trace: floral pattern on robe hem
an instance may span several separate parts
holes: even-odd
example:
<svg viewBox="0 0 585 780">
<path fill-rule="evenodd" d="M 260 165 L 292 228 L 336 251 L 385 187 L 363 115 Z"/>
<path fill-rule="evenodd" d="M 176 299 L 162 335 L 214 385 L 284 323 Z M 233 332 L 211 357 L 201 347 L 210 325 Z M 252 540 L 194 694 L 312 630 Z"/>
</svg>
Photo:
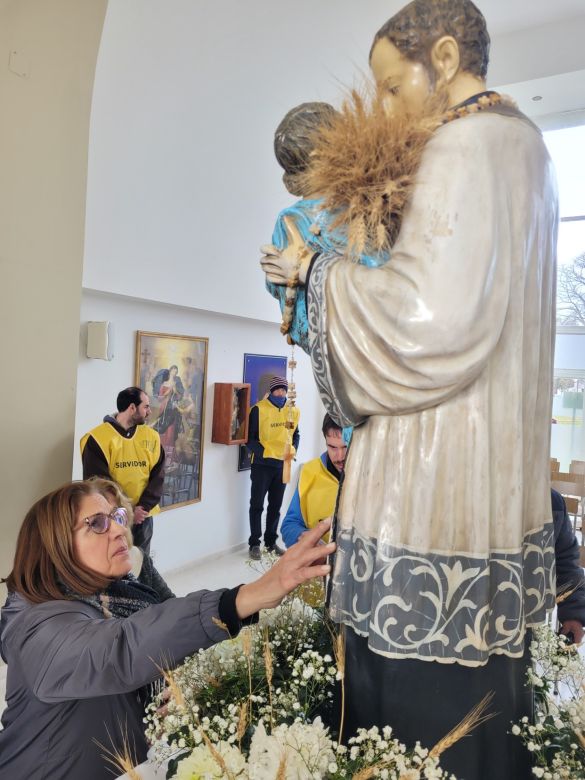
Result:
<svg viewBox="0 0 585 780">
<path fill-rule="evenodd" d="M 375 539 L 366 539 L 355 531 L 344 531 L 339 535 L 330 608 L 332 620 L 349 626 L 357 633 L 367 637 L 370 650 L 390 658 L 416 658 L 420 660 L 454 662 L 472 666 L 485 665 L 491 653 L 500 653 L 512 657 L 522 657 L 526 628 L 542 623 L 553 606 L 550 595 L 554 591 L 555 575 L 553 522 L 541 530 L 528 535 L 521 550 L 492 552 L 489 557 L 418 551 L 379 544 Z"/>
</svg>

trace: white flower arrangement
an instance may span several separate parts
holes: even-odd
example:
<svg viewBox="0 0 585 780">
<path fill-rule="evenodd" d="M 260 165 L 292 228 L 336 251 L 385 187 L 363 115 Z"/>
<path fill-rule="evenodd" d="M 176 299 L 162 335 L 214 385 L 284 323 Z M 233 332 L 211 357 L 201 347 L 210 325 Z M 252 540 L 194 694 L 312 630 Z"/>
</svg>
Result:
<svg viewBox="0 0 585 780">
<path fill-rule="evenodd" d="M 585 780 L 585 663 L 577 648 L 569 644 L 564 636 L 555 634 L 549 625 L 535 629 L 531 645 L 532 665 L 527 674 L 529 684 L 534 685 L 535 697 L 535 719 L 532 724 L 526 716 L 511 728 L 512 733 L 520 737 L 534 758 L 533 776 L 545 780 Z"/>
<path fill-rule="evenodd" d="M 457 780 L 439 767 L 439 754 L 470 728 L 459 729 L 456 736 L 449 735 L 430 751 L 417 744 L 411 751 L 393 737 L 391 727 L 362 729 L 344 745 L 340 739 L 341 724 L 333 724 L 335 688 L 343 687 L 344 665 L 341 640 L 334 634 L 321 609 L 312 609 L 296 597 L 289 597 L 280 608 L 262 613 L 258 625 L 243 629 L 240 635 L 190 657 L 172 673 L 165 673 L 166 687 L 148 706 L 145 720 L 147 737 L 153 746 L 151 753 L 157 763 L 168 762 L 167 777 L 179 780 L 211 780 L 218 777 L 234 780 L 329 780 L 381 778 L 385 780 Z"/>
</svg>

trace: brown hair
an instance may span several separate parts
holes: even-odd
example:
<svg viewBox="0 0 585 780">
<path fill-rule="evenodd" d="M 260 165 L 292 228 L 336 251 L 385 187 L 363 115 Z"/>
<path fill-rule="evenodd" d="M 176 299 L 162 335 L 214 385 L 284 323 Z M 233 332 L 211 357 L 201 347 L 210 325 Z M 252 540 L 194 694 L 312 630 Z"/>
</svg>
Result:
<svg viewBox="0 0 585 780">
<path fill-rule="evenodd" d="M 77 594 L 90 595 L 105 589 L 112 580 L 76 563 L 73 546 L 73 529 L 77 521 L 80 506 L 84 497 L 100 493 L 106 498 L 113 493 L 105 493 L 105 486 L 111 485 L 105 480 L 99 480 L 100 486 L 96 480 L 71 482 L 48 494 L 36 502 L 28 512 L 19 531 L 13 569 L 4 581 L 9 591 L 19 593 L 34 604 L 65 597 L 63 586 Z"/>
<path fill-rule="evenodd" d="M 85 481 L 95 487 L 95 492 L 99 493 L 109 500 L 112 504 L 125 509 L 128 517 L 128 528 L 132 527 L 134 518 L 134 514 L 131 502 L 116 483 L 110 480 L 99 477 L 92 477 Z M 132 544 L 131 533 L 130 535 L 129 543 Z"/>
<path fill-rule="evenodd" d="M 330 431 L 338 431 L 342 432 L 342 427 L 327 413 L 326 413 L 323 420 L 322 427 L 322 432 L 324 436 L 327 436 Z"/>
<path fill-rule="evenodd" d="M 131 404 L 138 406 L 141 404 L 141 398 L 142 394 L 146 394 L 140 387 L 132 386 L 119 391 L 117 398 L 117 408 L 119 412 L 126 411 Z"/>
<path fill-rule="evenodd" d="M 314 147 L 316 134 L 323 126 L 327 126 L 338 113 L 330 104 L 322 102 L 307 102 L 296 106 L 287 113 L 276 129 L 274 139 L 274 150 L 277 161 L 284 170 L 283 181 L 288 191 L 293 195 L 302 196 L 308 195 L 303 186 L 305 173 L 309 166 L 312 151 Z"/>
<path fill-rule="evenodd" d="M 433 82 L 435 75 L 430 56 L 433 44 L 444 35 L 452 36 L 459 44 L 461 69 L 481 78 L 485 78 L 489 60 L 490 39 L 483 15 L 471 0 L 413 0 L 382 26 L 376 34 L 370 52 L 371 59 L 373 48 L 380 39 L 385 38 L 397 48 L 407 59 L 423 64 Z"/>
</svg>

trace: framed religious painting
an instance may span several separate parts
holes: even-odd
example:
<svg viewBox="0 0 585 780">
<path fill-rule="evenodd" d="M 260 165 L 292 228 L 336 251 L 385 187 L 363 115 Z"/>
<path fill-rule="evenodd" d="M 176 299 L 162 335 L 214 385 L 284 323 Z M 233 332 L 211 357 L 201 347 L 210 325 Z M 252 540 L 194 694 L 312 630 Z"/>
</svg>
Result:
<svg viewBox="0 0 585 780">
<path fill-rule="evenodd" d="M 165 453 L 165 477 L 160 505 L 162 511 L 196 502 L 201 501 L 202 470 L 208 342 L 206 338 L 165 334 L 137 331 L 135 381 L 150 397 L 152 413 L 147 423 L 159 433 Z"/>
<path fill-rule="evenodd" d="M 279 356 L 245 353 L 244 358 L 243 383 L 250 383 L 250 408 L 268 394 L 270 381 L 273 376 L 286 376 L 287 368 L 287 357 Z M 240 445 L 238 459 L 238 472 L 251 469 L 251 459 L 249 451 L 244 445 Z"/>
</svg>

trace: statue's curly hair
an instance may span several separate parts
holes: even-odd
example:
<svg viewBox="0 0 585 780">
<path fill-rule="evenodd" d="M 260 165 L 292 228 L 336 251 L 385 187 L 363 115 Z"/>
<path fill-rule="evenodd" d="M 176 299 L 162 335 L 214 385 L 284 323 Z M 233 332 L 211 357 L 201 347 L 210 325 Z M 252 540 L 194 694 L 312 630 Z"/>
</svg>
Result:
<svg viewBox="0 0 585 780">
<path fill-rule="evenodd" d="M 483 15 L 471 0 L 412 0 L 381 27 L 376 34 L 370 52 L 371 59 L 373 48 L 379 40 L 384 38 L 396 46 L 399 51 L 410 60 L 423 64 L 432 79 L 435 73 L 431 62 L 431 50 L 434 43 L 445 35 L 451 36 L 457 41 L 460 51 L 460 68 L 480 78 L 485 78 L 489 60 L 490 39 Z"/>
<path fill-rule="evenodd" d="M 303 187 L 304 175 L 308 168 L 315 140 L 315 134 L 326 125 L 330 124 L 337 113 L 334 107 L 327 103 L 321 102 L 306 102 L 295 107 L 288 112 L 279 124 L 275 132 L 274 141 L 274 150 L 277 161 L 284 170 L 283 181 L 288 191 L 292 194 L 298 196 L 305 196 L 311 193 L 305 192 Z"/>
</svg>

